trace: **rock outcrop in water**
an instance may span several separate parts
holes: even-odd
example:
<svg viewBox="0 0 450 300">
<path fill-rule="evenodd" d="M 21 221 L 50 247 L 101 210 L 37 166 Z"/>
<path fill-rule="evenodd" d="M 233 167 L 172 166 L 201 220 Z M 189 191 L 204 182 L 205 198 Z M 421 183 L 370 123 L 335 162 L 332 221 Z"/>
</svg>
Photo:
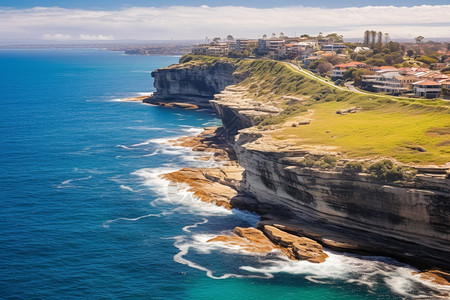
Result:
<svg viewBox="0 0 450 300">
<path fill-rule="evenodd" d="M 325 146 L 312 148 L 297 146 L 290 142 L 274 140 L 267 131 L 260 130 L 255 127 L 255 117 L 278 113 L 279 109 L 269 104 L 262 104 L 245 97 L 245 90 L 240 87 L 225 87 L 226 83 L 233 82 L 231 73 L 233 66 L 216 68 L 196 69 L 202 76 L 194 76 L 196 84 L 190 84 L 185 91 L 180 83 L 174 83 L 174 88 L 166 85 L 167 81 L 158 75 L 155 76 L 155 84 L 161 96 L 173 97 L 179 95 L 186 101 L 197 103 L 206 101 L 213 90 L 225 90 L 210 101 L 213 108 L 221 118 L 229 139 L 233 143 L 239 164 L 245 169 L 241 183 L 241 190 L 254 197 L 257 201 L 246 202 L 246 200 L 233 202 L 235 206 L 251 209 L 261 214 L 263 219 L 259 226 L 272 226 L 289 233 L 310 238 L 332 248 L 359 252 L 392 256 L 420 267 L 436 266 L 450 271 L 450 261 L 446 258 L 450 257 L 450 185 L 445 173 L 445 168 L 418 168 L 419 174 L 413 179 L 407 182 L 381 182 L 365 173 L 346 173 L 342 166 L 346 160 L 335 153 L 338 160 L 336 167 L 328 170 L 301 166 L 298 162 L 309 155 L 319 156 L 335 151 Z M 169 72 L 163 77 L 174 81 L 187 79 L 189 71 L 170 67 L 170 71 L 154 72 L 158 74 Z M 222 84 L 212 84 L 211 90 L 204 86 L 210 84 L 210 78 L 216 78 L 224 76 L 223 80 L 217 80 Z M 195 95 L 193 86 L 201 87 L 200 98 Z"/>
</svg>

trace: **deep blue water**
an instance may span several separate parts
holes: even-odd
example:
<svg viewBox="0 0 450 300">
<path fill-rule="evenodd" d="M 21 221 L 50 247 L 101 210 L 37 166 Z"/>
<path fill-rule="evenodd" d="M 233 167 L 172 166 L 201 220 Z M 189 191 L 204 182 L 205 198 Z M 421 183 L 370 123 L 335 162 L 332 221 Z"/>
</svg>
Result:
<svg viewBox="0 0 450 300">
<path fill-rule="evenodd" d="M 430 290 L 411 274 L 413 269 L 386 258 L 353 256 L 329 252 L 330 258 L 323 264 L 287 261 L 275 255 L 264 256 L 247 255 L 219 244 L 205 243 L 210 238 L 239 226 L 256 225 L 257 216 L 239 211 L 229 212 L 197 201 L 188 193 L 159 179 L 158 174 L 188 166 L 206 166 L 212 163 L 195 160 L 196 154 L 187 149 L 169 146 L 166 141 L 173 137 L 197 133 L 201 127 L 220 123 L 209 113 L 164 108 L 115 100 L 153 91 L 150 71 L 179 61 L 177 57 L 126 56 L 118 52 L 87 50 L 0 50 L 0 132 L 1 144 L 0 167 L 0 298 L 22 298 L 57 299 L 76 298 L 227 299 L 397 299 L 421 293 L 430 295 Z"/>
</svg>

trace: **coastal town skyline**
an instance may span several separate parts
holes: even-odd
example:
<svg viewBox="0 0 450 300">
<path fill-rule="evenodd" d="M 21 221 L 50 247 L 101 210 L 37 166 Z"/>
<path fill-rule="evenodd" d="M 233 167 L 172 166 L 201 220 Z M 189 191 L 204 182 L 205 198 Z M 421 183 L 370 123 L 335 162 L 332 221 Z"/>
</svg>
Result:
<svg viewBox="0 0 450 300">
<path fill-rule="evenodd" d="M 275 3 L 267 1 L 248 1 L 241 3 L 234 1 L 163 1 L 146 1 L 138 0 L 125 3 L 121 1 L 79 1 L 75 3 L 53 0 L 37 1 L 4 1 L 0 7 L 0 41 L 35 40 L 46 42 L 85 41 L 154 40 L 199 40 L 207 37 L 212 38 L 217 36 L 224 37 L 230 34 L 236 37 L 255 37 L 283 32 L 289 36 L 337 32 L 347 38 L 359 38 L 367 27 L 384 32 L 389 32 L 392 38 L 413 38 L 419 35 L 429 38 L 448 38 L 448 29 L 450 25 L 450 5 L 443 5 L 444 1 L 394 1 L 388 6 L 382 0 L 368 7 L 369 2 L 344 1 L 337 5 L 325 0 L 312 4 L 286 0 Z"/>
</svg>

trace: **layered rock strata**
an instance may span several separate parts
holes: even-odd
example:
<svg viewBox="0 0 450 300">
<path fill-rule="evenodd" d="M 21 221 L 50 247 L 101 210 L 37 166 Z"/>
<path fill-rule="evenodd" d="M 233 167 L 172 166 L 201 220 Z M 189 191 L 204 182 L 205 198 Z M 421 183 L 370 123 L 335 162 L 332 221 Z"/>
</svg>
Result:
<svg viewBox="0 0 450 300">
<path fill-rule="evenodd" d="M 367 253 L 376 253 L 395 257 L 416 265 L 433 266 L 450 269 L 450 262 L 442 257 L 450 257 L 450 196 L 449 180 L 442 174 L 421 172 L 413 181 L 400 183 L 380 182 L 364 173 L 354 174 L 345 173 L 342 167 L 346 160 L 338 155 L 335 149 L 323 146 L 317 147 L 296 146 L 294 142 L 274 140 L 267 130 L 263 131 L 251 126 L 254 116 L 270 112 L 260 111 L 255 103 L 240 101 L 244 97 L 241 92 L 228 88 L 224 97 L 220 94 L 210 101 L 230 135 L 239 130 L 234 146 L 239 163 L 245 169 L 241 188 L 258 200 L 253 209 L 263 215 L 266 220 L 264 224 L 276 223 L 293 233 L 310 237 L 330 247 Z M 331 153 L 339 158 L 338 167 L 328 170 L 301 166 L 298 162 L 310 155 L 318 157 Z"/>
<path fill-rule="evenodd" d="M 237 67 L 232 64 L 225 62 L 217 62 L 213 64 L 188 64 L 173 65 L 168 67 L 155 70 L 150 75 L 155 78 L 154 83 L 156 90 L 152 97 L 145 99 L 146 103 L 159 104 L 169 102 L 181 103 L 186 102 L 202 108 L 210 108 L 208 101 L 213 98 L 214 94 L 220 93 L 226 86 L 234 84 L 238 82 L 238 78 L 232 75 Z"/>
<path fill-rule="evenodd" d="M 204 74 L 205 78 L 202 84 L 188 84 L 185 90 L 182 85 L 184 80 L 190 80 L 188 75 L 190 71 L 181 65 L 178 76 L 176 67 L 156 74 L 155 85 L 160 93 L 157 97 L 175 99 L 174 95 L 192 103 L 204 103 L 213 90 L 219 92 L 210 103 L 223 122 L 228 143 L 233 142 L 238 161 L 245 170 L 238 190 L 253 197 L 235 197 L 230 200 L 230 205 L 251 209 L 260 213 L 264 219 L 260 226 L 272 226 L 292 234 L 308 237 L 330 247 L 359 252 L 392 256 L 420 267 L 437 267 L 450 270 L 450 238 L 450 185 L 446 175 L 449 166 L 428 166 L 417 169 L 418 175 L 408 182 L 380 182 L 365 173 L 346 173 L 342 167 L 346 160 L 335 149 L 324 146 L 307 147 L 297 146 L 292 142 L 275 140 L 270 137 L 270 132 L 259 130 L 255 126 L 255 117 L 280 113 L 276 105 L 259 103 L 246 96 L 246 90 L 238 86 L 225 86 L 236 81 L 231 80 L 220 85 L 214 83 L 208 92 L 194 88 L 210 84 L 209 78 L 224 76 L 228 79 L 233 78 L 232 67 L 219 67 L 229 70 L 224 72 L 206 68 L 196 71 Z M 302 159 L 312 155 L 318 158 L 330 153 L 338 158 L 337 166 L 328 170 L 306 167 L 299 164 Z M 169 82 L 173 80 L 181 82 L 166 85 L 161 81 Z M 202 81 L 201 77 L 194 76 L 196 81 Z"/>
<path fill-rule="evenodd" d="M 269 253 L 276 250 L 283 252 L 286 256 L 293 260 L 306 260 L 313 263 L 321 263 L 325 261 L 328 256 L 323 250 L 321 245 L 313 240 L 305 237 L 299 237 L 285 232 L 272 226 L 265 225 L 259 230 L 255 228 L 246 228 L 236 227 L 234 230 L 234 234 L 225 236 L 218 236 L 212 239 L 208 240 L 208 242 L 221 242 L 231 246 L 238 246 L 246 252 L 255 253 Z"/>
</svg>

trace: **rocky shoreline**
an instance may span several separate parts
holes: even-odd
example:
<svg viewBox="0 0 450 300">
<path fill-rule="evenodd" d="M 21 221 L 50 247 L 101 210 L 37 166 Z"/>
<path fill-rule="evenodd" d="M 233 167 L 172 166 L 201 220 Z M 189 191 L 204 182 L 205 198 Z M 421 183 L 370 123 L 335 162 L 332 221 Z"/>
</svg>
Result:
<svg viewBox="0 0 450 300">
<path fill-rule="evenodd" d="M 238 165 L 233 149 L 229 147 L 223 134 L 225 130 L 221 127 L 208 127 L 196 137 L 183 137 L 177 140 L 168 141 L 175 146 L 189 147 L 194 151 L 205 153 L 205 156 L 196 158 L 203 160 L 213 160 L 221 164 L 220 166 L 211 168 L 184 168 L 174 172 L 161 175 L 161 179 L 166 179 L 176 186 L 180 184 L 189 186 L 188 191 L 203 202 L 210 203 L 229 209 L 242 208 L 239 204 L 253 200 L 243 193 L 240 186 L 244 169 Z M 219 242 L 231 245 L 238 245 L 245 251 L 255 253 L 267 253 L 278 250 L 285 254 L 289 258 L 295 260 L 305 260 L 315 263 L 325 262 L 327 255 L 323 251 L 321 245 L 315 241 L 306 237 L 301 237 L 291 234 L 271 225 L 265 225 L 261 223 L 257 228 L 246 228 L 236 227 L 233 234 L 228 236 L 217 236 L 207 242 Z"/>
<path fill-rule="evenodd" d="M 152 101 L 178 101 L 205 107 L 211 105 L 222 121 L 223 128 L 196 138 L 186 138 L 174 143 L 205 152 L 211 151 L 208 159 L 223 159 L 224 152 L 229 159 L 221 167 L 210 169 L 185 169 L 163 176 L 175 183 L 184 182 L 196 196 L 206 202 L 215 203 L 227 208 L 239 208 L 256 212 L 263 218 L 258 227 L 262 231 L 268 225 L 289 234 L 308 238 L 322 245 L 333 249 L 364 254 L 390 256 L 424 270 L 436 268 L 446 271 L 450 270 L 450 263 L 445 258 L 450 256 L 449 230 L 450 192 L 447 175 L 450 165 L 412 168 L 413 177 L 404 181 L 383 181 L 355 168 L 347 168 L 348 162 L 359 163 L 342 156 L 334 147 L 300 145 L 293 140 L 279 140 L 270 135 L 282 126 L 307 126 L 314 121 L 313 110 L 304 116 L 288 119 L 290 123 L 260 128 L 255 120 L 280 114 L 283 100 L 301 101 L 287 96 L 264 102 L 254 101 L 244 85 L 232 85 L 243 79 L 241 74 L 235 74 L 236 67 L 222 62 L 218 64 L 180 64 L 152 72 L 157 90 Z M 238 229 L 234 236 L 218 238 L 225 242 L 234 243 L 245 237 L 245 232 Z M 378 160 L 370 160 L 363 163 L 376 164 Z M 277 240 L 271 240 L 272 245 L 279 246 Z"/>
<path fill-rule="evenodd" d="M 292 260 L 305 260 L 312 263 L 323 263 L 328 256 L 323 250 L 323 246 L 336 250 L 367 254 L 375 254 L 361 250 L 358 244 L 344 243 L 327 238 L 299 227 L 295 224 L 290 224 L 279 215 L 259 210 L 256 199 L 244 193 L 241 186 L 243 169 L 236 160 L 235 150 L 228 145 L 223 127 L 208 127 L 196 137 L 189 136 L 169 141 L 172 145 L 188 147 L 195 151 L 204 153 L 204 156 L 196 158 L 200 160 L 213 160 L 221 164 L 220 166 L 209 168 L 185 168 L 171 173 L 160 175 L 164 179 L 170 181 L 174 186 L 187 185 L 194 196 L 204 202 L 230 209 L 242 209 L 254 211 L 261 214 L 262 220 L 258 223 L 257 228 L 249 228 L 235 227 L 231 235 L 219 235 L 207 241 L 209 243 L 222 243 L 229 246 L 237 246 L 244 252 L 259 254 L 267 254 L 273 252 L 283 255 Z M 440 270 L 425 270 L 419 273 L 422 279 L 439 285 L 450 286 L 450 274 Z"/>
</svg>

